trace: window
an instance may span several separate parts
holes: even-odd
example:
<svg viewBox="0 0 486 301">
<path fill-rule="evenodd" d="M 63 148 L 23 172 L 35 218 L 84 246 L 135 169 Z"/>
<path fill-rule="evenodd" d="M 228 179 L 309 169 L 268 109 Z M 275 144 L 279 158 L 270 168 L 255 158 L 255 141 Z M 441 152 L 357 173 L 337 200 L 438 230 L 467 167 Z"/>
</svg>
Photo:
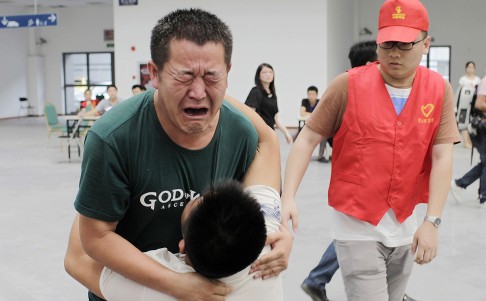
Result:
<svg viewBox="0 0 486 301">
<path fill-rule="evenodd" d="M 441 74 L 446 80 L 450 81 L 450 73 L 451 65 L 450 67 L 451 50 L 451 46 L 431 46 L 428 54 L 422 57 L 421 65 L 426 67 Z"/>
<path fill-rule="evenodd" d="M 80 106 L 80 102 L 84 100 L 84 93 L 86 89 L 91 88 L 93 98 L 102 95 L 107 98 L 106 90 L 108 86 L 115 82 L 114 77 L 114 52 L 83 52 L 81 53 L 63 53 L 64 79 L 64 114 L 76 114 Z"/>
</svg>

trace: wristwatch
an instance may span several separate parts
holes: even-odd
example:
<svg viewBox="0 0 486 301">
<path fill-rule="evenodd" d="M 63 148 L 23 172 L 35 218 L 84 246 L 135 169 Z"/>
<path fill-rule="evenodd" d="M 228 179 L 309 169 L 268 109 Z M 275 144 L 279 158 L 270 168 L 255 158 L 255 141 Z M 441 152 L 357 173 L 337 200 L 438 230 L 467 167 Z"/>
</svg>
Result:
<svg viewBox="0 0 486 301">
<path fill-rule="evenodd" d="M 437 228 L 439 228 L 439 227 L 441 223 L 441 218 L 436 216 L 425 216 L 424 221 L 427 221 L 431 223 Z"/>
</svg>

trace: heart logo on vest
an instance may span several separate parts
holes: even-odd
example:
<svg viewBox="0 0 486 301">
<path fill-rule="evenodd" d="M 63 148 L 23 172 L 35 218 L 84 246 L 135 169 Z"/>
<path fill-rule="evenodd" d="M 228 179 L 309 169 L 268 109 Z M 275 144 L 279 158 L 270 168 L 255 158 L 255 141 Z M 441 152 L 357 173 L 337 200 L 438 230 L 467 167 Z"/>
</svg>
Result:
<svg viewBox="0 0 486 301">
<path fill-rule="evenodd" d="M 428 104 L 424 106 L 421 106 L 421 111 L 423 115 L 427 118 L 433 111 L 434 109 L 434 105 L 432 104 Z"/>
</svg>

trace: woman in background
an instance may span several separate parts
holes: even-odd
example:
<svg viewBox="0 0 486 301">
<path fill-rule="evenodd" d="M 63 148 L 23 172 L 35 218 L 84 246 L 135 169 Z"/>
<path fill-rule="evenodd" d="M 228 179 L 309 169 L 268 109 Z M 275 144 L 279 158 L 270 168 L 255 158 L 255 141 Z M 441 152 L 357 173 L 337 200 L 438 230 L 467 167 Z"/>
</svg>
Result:
<svg viewBox="0 0 486 301">
<path fill-rule="evenodd" d="M 90 89 L 89 88 L 85 90 L 84 95 L 85 99 L 80 103 L 80 114 L 83 114 L 92 110 L 95 109 L 95 108 L 97 104 L 97 100 L 93 100 L 92 97 L 92 93 Z"/>
<path fill-rule="evenodd" d="M 459 80 L 459 85 L 462 87 L 472 88 L 474 89 L 480 83 L 481 79 L 475 74 L 476 68 L 475 63 L 472 61 L 468 61 L 465 66 L 466 74 L 462 76 Z"/>
<path fill-rule="evenodd" d="M 475 63 L 472 61 L 468 61 L 465 66 L 466 74 L 462 76 L 459 80 L 459 83 L 460 87 L 468 88 L 471 89 L 475 89 L 476 87 L 481 81 L 480 77 L 479 77 L 475 74 L 476 68 Z M 472 142 L 470 138 L 469 134 L 467 130 L 462 130 L 461 133 L 463 137 L 464 147 L 467 148 L 472 148 Z"/>
<path fill-rule="evenodd" d="M 288 143 L 291 144 L 293 139 L 286 127 L 282 123 L 280 119 L 277 101 L 277 97 L 275 92 L 274 75 L 273 67 L 267 63 L 263 63 L 258 66 L 255 76 L 255 87 L 252 88 L 245 102 L 245 104 L 254 109 L 260 115 L 267 125 L 273 129 L 276 127 L 281 130 L 284 134 Z"/>
</svg>

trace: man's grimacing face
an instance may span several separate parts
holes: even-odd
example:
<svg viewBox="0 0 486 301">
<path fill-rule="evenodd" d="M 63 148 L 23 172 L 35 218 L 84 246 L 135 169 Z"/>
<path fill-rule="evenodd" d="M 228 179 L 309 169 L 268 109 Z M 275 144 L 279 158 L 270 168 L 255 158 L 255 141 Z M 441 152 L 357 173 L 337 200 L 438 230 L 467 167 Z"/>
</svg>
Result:
<svg viewBox="0 0 486 301">
<path fill-rule="evenodd" d="M 177 129 L 186 134 L 195 134 L 204 133 L 210 130 L 213 121 L 219 112 L 227 87 L 227 78 L 230 67 L 225 62 L 225 54 L 223 45 L 219 43 L 207 43 L 201 46 L 186 40 L 172 40 L 169 45 L 169 58 L 159 71 L 152 61 L 150 67 L 153 80 L 154 88 L 158 89 L 158 100 L 160 104 L 165 118 Z"/>
</svg>

